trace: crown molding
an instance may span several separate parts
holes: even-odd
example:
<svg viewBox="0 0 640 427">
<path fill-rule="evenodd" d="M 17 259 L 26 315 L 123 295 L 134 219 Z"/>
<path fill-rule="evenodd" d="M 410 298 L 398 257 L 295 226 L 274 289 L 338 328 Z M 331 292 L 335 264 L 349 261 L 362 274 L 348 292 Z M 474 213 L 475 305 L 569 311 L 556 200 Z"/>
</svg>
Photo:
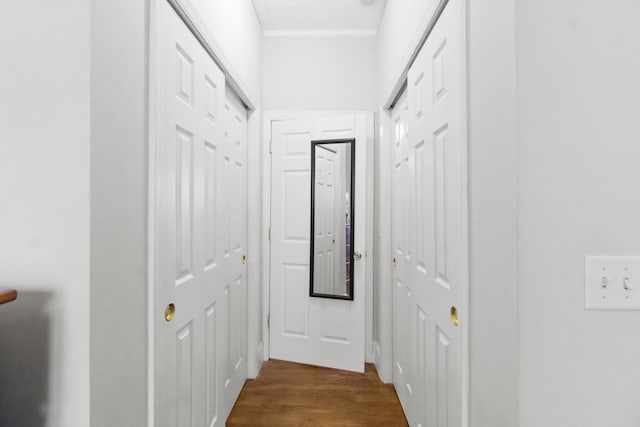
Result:
<svg viewBox="0 0 640 427">
<path fill-rule="evenodd" d="M 263 30 L 263 37 L 377 37 L 377 29 L 298 29 L 294 30 Z"/>
</svg>

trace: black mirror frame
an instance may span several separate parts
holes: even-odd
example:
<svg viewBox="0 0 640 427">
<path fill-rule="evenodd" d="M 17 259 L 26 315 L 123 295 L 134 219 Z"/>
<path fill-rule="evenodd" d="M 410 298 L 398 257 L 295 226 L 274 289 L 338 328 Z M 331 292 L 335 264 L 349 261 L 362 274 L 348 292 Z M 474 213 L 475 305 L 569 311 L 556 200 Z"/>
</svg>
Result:
<svg viewBox="0 0 640 427">
<path fill-rule="evenodd" d="M 355 209 L 354 210 L 355 203 L 355 170 L 356 138 L 349 139 L 311 140 L 311 177 L 310 175 L 311 189 L 310 252 L 310 266 L 309 297 L 316 297 L 354 301 L 354 276 L 355 278 L 354 263 Z M 314 272 L 314 242 L 315 198 L 315 157 L 317 145 L 334 144 L 339 143 L 351 143 L 351 168 L 350 207 L 351 222 L 350 233 L 350 284 L 349 295 L 341 295 L 318 293 L 314 292 L 313 282 Z"/>
</svg>

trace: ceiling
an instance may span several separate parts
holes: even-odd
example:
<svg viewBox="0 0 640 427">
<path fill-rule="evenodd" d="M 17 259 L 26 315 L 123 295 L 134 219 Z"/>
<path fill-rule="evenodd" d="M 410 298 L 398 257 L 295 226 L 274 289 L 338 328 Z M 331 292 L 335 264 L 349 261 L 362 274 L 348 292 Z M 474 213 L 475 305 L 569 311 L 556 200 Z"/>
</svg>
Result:
<svg viewBox="0 0 640 427">
<path fill-rule="evenodd" d="M 254 6 L 266 36 L 270 35 L 291 34 L 336 33 L 358 35 L 375 35 L 385 4 L 386 0 L 253 0 Z"/>
</svg>

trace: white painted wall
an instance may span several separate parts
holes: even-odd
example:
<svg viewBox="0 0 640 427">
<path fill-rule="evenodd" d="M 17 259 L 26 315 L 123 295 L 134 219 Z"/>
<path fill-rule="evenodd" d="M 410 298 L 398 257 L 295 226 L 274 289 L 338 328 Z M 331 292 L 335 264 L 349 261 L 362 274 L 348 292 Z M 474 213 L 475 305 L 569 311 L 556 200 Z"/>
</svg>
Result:
<svg viewBox="0 0 640 427">
<path fill-rule="evenodd" d="M 469 271 L 469 384 L 470 396 L 469 419 L 471 427 L 518 427 L 518 349 L 517 215 L 516 124 L 515 21 L 513 0 L 486 0 L 481 2 L 468 1 L 468 149 L 470 262 Z M 537 425 L 548 427 L 545 423 Z"/>
<path fill-rule="evenodd" d="M 148 148 L 147 139 L 149 1 L 145 0 L 91 0 L 91 331 L 91 426 L 102 427 L 121 425 L 145 426 L 147 418 L 147 223 L 147 204 Z"/>
<path fill-rule="evenodd" d="M 0 84 L 2 99 L 0 103 L 0 193 L 2 201 L 0 212 L 0 286 L 12 286 L 19 290 L 18 300 L 0 307 L 0 426 L 26 425 L 82 427 L 89 425 L 89 92 L 89 65 L 89 2 L 68 0 L 63 8 L 56 2 L 30 0 L 6 4 L 0 17 L 0 49 L 3 53 Z"/>
<path fill-rule="evenodd" d="M 640 36 L 640 3 L 635 0 L 621 0 L 614 2 L 591 2 L 568 0 L 554 3 L 518 1 L 516 7 L 518 98 L 518 156 L 520 284 L 521 400 L 521 427 L 602 426 L 637 427 L 640 423 L 640 367 L 639 312 L 584 311 L 584 254 L 640 254 L 639 218 L 640 146 L 640 58 L 638 47 Z"/>
<path fill-rule="evenodd" d="M 206 24 L 211 34 L 222 50 L 224 55 L 230 62 L 259 106 L 262 95 L 262 29 L 251 0 L 190 0 Z"/>
<path fill-rule="evenodd" d="M 388 0 L 386 4 L 378 29 L 377 66 L 379 77 L 377 99 L 380 104 L 384 104 L 401 77 L 406 71 L 409 61 L 417 46 L 423 31 L 431 17 L 440 0 Z"/>
<path fill-rule="evenodd" d="M 287 110 L 292 111 L 349 111 L 376 111 L 376 39 L 372 37 L 265 37 L 263 47 L 263 111 Z"/>
</svg>

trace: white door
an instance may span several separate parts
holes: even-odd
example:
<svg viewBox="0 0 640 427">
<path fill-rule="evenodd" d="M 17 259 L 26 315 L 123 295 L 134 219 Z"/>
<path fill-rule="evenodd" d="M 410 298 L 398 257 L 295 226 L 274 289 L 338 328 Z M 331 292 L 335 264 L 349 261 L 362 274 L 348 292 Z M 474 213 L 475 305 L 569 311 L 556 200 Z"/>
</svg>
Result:
<svg viewBox="0 0 640 427">
<path fill-rule="evenodd" d="M 406 265 L 402 258 L 410 260 L 409 244 L 410 234 L 411 195 L 407 186 L 411 184 L 409 176 L 409 149 L 408 122 L 409 116 L 406 91 L 395 105 L 392 115 L 392 144 L 393 148 L 392 183 L 392 212 L 393 276 L 393 346 L 394 350 L 393 379 L 398 396 L 405 409 L 405 413 L 410 420 L 411 411 L 407 409 L 413 407 L 413 391 L 414 387 L 412 374 L 410 370 L 409 354 L 409 342 L 412 338 L 409 334 L 409 319 L 408 314 L 412 301 L 411 285 Z"/>
<path fill-rule="evenodd" d="M 463 296 L 467 258 L 466 229 L 464 222 L 466 162 L 463 155 L 466 142 L 462 119 L 464 98 L 462 83 L 463 56 L 462 43 L 463 19 L 459 0 L 450 0 L 408 73 L 407 98 L 398 103 L 393 115 L 396 127 L 393 181 L 395 198 L 392 210 L 394 256 L 395 260 L 394 277 L 394 382 L 410 424 L 426 426 L 461 426 L 463 421 L 463 354 L 463 333 L 466 326 L 464 315 Z"/>
<path fill-rule="evenodd" d="M 246 368 L 246 267 L 243 263 L 246 235 L 246 113 L 225 87 L 225 77 L 166 1 L 158 3 L 159 32 L 158 37 L 158 139 L 156 159 L 155 191 L 152 195 L 156 212 L 154 263 L 156 290 L 155 335 L 155 426 L 222 426 L 244 381 Z"/>
<path fill-rule="evenodd" d="M 278 121 L 272 124 L 271 256 L 270 273 L 270 358 L 361 372 L 364 370 L 365 322 L 365 240 L 366 228 L 364 208 L 366 200 L 366 114 L 352 114 L 340 116 Z M 362 259 L 354 263 L 354 301 L 309 297 L 310 233 L 310 190 L 311 140 L 356 138 L 355 193 L 355 251 L 363 253 Z"/>
<path fill-rule="evenodd" d="M 225 189 L 220 205 L 227 204 L 225 221 L 228 231 L 220 234 L 228 239 L 225 243 L 223 257 L 227 260 L 226 291 L 227 318 L 223 321 L 228 332 L 225 345 L 227 366 L 224 372 L 228 375 L 224 378 L 225 396 L 225 417 L 229 414 L 245 382 L 247 375 L 247 275 L 246 257 L 247 221 L 247 113 L 240 100 L 227 85 L 223 117 L 223 126 L 225 141 L 223 155 L 223 161 L 225 169 L 222 185 Z"/>
</svg>

